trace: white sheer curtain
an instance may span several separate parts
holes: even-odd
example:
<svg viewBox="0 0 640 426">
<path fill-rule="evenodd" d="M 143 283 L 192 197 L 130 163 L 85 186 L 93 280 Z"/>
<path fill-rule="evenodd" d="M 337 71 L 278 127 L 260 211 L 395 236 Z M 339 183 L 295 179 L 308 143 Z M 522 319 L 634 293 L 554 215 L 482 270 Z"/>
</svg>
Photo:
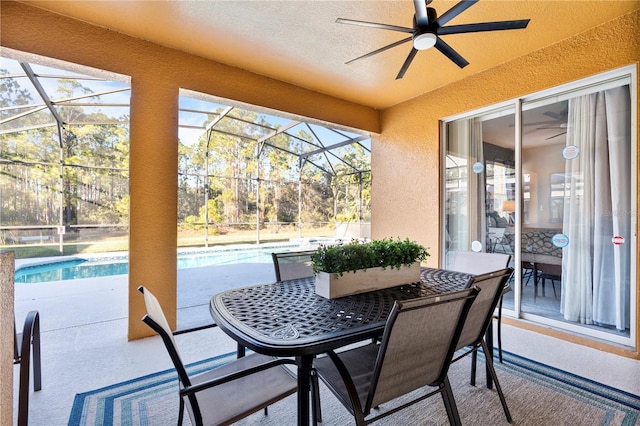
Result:
<svg viewBox="0 0 640 426">
<path fill-rule="evenodd" d="M 613 325 L 621 331 L 630 326 L 630 312 L 631 226 L 631 183 L 630 98 L 628 85 L 605 91 L 604 96 L 606 111 L 607 145 L 601 149 L 602 172 L 597 174 L 597 178 L 602 177 L 601 188 L 596 193 L 608 194 L 601 202 L 596 204 L 600 209 L 597 223 L 601 231 L 596 230 L 596 236 L 601 236 L 602 243 L 595 246 L 594 283 L 594 323 Z M 621 245 L 614 245 L 611 240 L 611 236 L 623 236 L 625 243 Z"/>
<path fill-rule="evenodd" d="M 561 309 L 565 319 L 586 324 L 594 323 L 613 325 L 622 330 L 629 326 L 630 270 L 630 221 L 631 183 L 630 164 L 631 153 L 630 132 L 630 99 L 628 85 L 618 88 L 570 99 L 566 146 L 576 146 L 580 153 L 575 159 L 567 159 L 565 171 L 565 198 L 563 231 L 569 238 L 569 245 L 564 249 Z M 615 234 L 625 238 L 626 244 L 614 246 L 611 239 Z"/>
<path fill-rule="evenodd" d="M 483 248 L 486 243 L 486 209 L 485 200 L 486 196 L 482 130 L 482 123 L 479 118 L 458 120 L 449 124 L 448 131 L 448 154 L 466 160 L 467 191 L 464 195 L 466 199 L 466 204 L 448 216 L 450 237 L 456 243 L 451 246 L 451 250 L 469 250 L 472 242 L 476 240 L 481 241 Z M 481 163 L 484 168 L 479 172 L 474 171 L 475 163 Z M 463 194 L 457 194 L 458 198 Z"/>
<path fill-rule="evenodd" d="M 469 214 L 470 219 L 469 228 L 471 241 L 481 241 L 483 249 L 486 247 L 486 236 L 487 232 L 486 223 L 486 165 L 484 159 L 482 123 L 479 118 L 471 119 L 469 124 L 470 130 L 469 138 L 470 146 L 469 192 Z M 474 165 L 478 163 L 484 165 L 481 172 L 479 168 L 474 171 Z"/>
</svg>

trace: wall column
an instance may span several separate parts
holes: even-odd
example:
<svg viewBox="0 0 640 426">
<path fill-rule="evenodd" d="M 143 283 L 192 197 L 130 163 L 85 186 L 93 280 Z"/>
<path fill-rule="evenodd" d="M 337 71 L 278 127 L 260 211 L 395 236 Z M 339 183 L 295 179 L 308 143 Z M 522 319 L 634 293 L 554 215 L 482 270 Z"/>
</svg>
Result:
<svg viewBox="0 0 640 426">
<path fill-rule="evenodd" d="M 13 345 L 9 343 L 13 341 L 11 334 L 14 330 L 14 281 L 15 255 L 13 251 L 0 252 L 0 334 L 2 337 L 2 345 L 0 345 L 0 388 L 2 391 L 0 394 L 0 424 L 5 425 L 13 424 L 13 378 L 14 374 L 13 353 Z"/>
<path fill-rule="evenodd" d="M 154 75 L 152 70 L 146 69 L 143 77 L 132 77 L 130 136 L 130 223 L 129 246 L 129 312 L 128 335 L 129 341 L 155 334 L 140 320 L 146 312 L 142 296 L 137 290 L 138 286 L 143 285 L 156 295 L 172 328 L 176 327 L 177 287 L 177 183 L 178 159 L 178 88 L 164 82 L 161 75 Z"/>
</svg>

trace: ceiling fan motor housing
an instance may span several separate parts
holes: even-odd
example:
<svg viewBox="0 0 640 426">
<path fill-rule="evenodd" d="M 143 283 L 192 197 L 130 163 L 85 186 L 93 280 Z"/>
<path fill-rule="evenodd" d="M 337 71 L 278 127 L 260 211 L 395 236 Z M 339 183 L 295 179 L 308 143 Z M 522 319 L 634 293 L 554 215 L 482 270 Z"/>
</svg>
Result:
<svg viewBox="0 0 640 426">
<path fill-rule="evenodd" d="M 423 31 L 421 30 L 414 33 L 413 38 L 413 45 L 416 50 L 424 50 L 428 49 L 432 47 L 436 44 L 437 40 L 437 36 L 433 33 L 429 31 Z"/>
</svg>

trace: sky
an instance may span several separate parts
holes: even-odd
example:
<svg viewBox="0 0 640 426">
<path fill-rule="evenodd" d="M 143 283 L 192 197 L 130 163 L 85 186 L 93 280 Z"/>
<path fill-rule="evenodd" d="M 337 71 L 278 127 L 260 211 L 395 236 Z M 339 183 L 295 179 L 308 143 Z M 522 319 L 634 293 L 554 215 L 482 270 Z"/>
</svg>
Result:
<svg viewBox="0 0 640 426">
<path fill-rule="evenodd" d="M 130 92 L 128 83 L 119 81 L 110 81 L 84 74 L 36 64 L 30 64 L 35 74 L 39 76 L 39 81 L 51 100 L 55 101 L 60 100 L 60 95 L 56 93 L 59 78 L 77 79 L 79 83 L 88 88 L 95 94 L 117 89 L 126 89 L 115 93 L 101 95 L 98 101 L 103 104 L 98 106 L 84 107 L 87 113 L 100 111 L 111 117 L 120 117 L 129 115 Z M 189 128 L 182 126 L 196 126 L 201 127 L 207 118 L 206 112 L 214 113 L 217 109 L 224 109 L 227 105 L 207 100 L 208 96 L 203 94 L 198 94 L 197 98 L 192 96 L 180 96 L 179 103 L 179 137 L 182 142 L 188 145 L 196 143 L 199 137 L 206 132 L 204 128 L 197 129 Z M 31 94 L 34 104 L 44 105 L 35 88 L 25 74 L 24 70 L 16 60 L 3 57 L 0 60 L 0 69 L 7 70 L 10 75 L 14 75 L 21 87 L 27 89 Z M 325 146 L 344 141 L 348 138 L 356 137 L 360 134 L 341 131 L 342 135 L 320 126 L 311 124 L 313 130 Z M 259 114 L 272 127 L 277 127 L 289 123 L 292 119 L 266 114 Z M 302 130 L 309 132 L 303 124 L 291 129 L 291 133 L 296 133 Z M 96 99 L 86 98 L 74 102 L 97 102 Z M 12 121 L 8 121 L 2 126 L 3 130 L 11 128 Z M 370 139 L 361 143 L 370 150 Z M 126 106 L 109 106 L 105 104 L 122 104 Z M 185 109 L 198 111 L 200 112 L 185 111 Z M 23 112 L 28 109 L 22 109 L 18 112 Z M 49 123 L 55 121 L 52 117 Z"/>
</svg>

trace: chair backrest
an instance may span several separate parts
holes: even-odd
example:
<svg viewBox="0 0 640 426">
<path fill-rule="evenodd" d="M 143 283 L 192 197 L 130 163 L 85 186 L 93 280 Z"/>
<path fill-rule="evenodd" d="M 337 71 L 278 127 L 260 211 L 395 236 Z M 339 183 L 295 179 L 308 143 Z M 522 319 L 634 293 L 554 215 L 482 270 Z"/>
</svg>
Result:
<svg viewBox="0 0 640 426">
<path fill-rule="evenodd" d="M 306 251 L 285 252 L 277 253 L 272 253 L 272 257 L 276 276 L 276 281 L 282 281 L 300 278 L 309 277 L 313 275 L 313 269 L 311 260 L 311 256 L 316 250 L 308 250 Z"/>
<path fill-rule="evenodd" d="M 373 379 L 364 411 L 369 412 L 371 408 L 432 383 L 444 383 L 449 368 L 465 317 L 478 291 L 477 289 L 468 289 L 458 292 L 396 302 L 387 321 L 377 357 Z"/>
<path fill-rule="evenodd" d="M 505 284 L 509 279 L 513 272 L 513 268 L 506 268 L 501 270 L 475 276 L 469 281 L 468 286 L 477 287 L 480 291 L 469 311 L 456 348 L 457 349 L 470 345 L 474 345 L 480 342 L 483 337 L 486 330 L 492 320 L 494 311 L 501 297 Z"/>
<path fill-rule="evenodd" d="M 507 268 L 511 259 L 511 255 L 503 253 L 490 253 L 466 251 L 455 251 L 453 255 L 451 262 L 446 269 L 459 272 L 462 272 L 474 275 L 483 274 Z"/>
<path fill-rule="evenodd" d="M 544 277 L 557 277 L 559 280 L 562 275 L 562 264 L 553 264 L 537 262 L 534 264 L 538 274 Z"/>
<path fill-rule="evenodd" d="M 141 320 L 160 335 L 172 361 L 176 369 L 180 382 L 185 386 L 190 386 L 191 384 L 185 368 L 180 356 L 170 327 L 159 302 L 155 296 L 147 289 L 142 286 L 137 288 L 143 295 L 147 313 Z"/>
</svg>

